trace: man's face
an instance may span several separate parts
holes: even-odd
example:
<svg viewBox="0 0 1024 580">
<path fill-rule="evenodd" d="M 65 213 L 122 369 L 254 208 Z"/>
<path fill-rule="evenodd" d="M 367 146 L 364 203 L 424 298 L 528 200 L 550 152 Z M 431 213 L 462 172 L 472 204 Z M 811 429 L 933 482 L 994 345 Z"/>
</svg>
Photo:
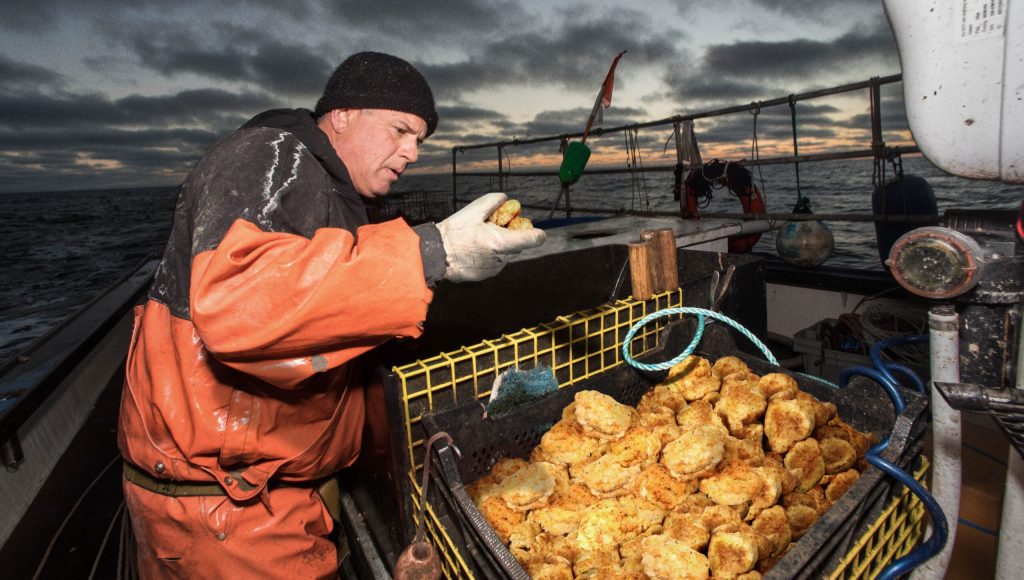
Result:
<svg viewBox="0 0 1024 580">
<path fill-rule="evenodd" d="M 335 150 L 346 166 L 356 190 L 363 196 L 372 197 L 384 196 L 410 163 L 415 163 L 418 158 L 418 147 L 426 137 L 427 123 L 417 115 L 398 111 L 374 109 L 331 110 L 329 123 L 334 132 L 327 132 Z"/>
</svg>

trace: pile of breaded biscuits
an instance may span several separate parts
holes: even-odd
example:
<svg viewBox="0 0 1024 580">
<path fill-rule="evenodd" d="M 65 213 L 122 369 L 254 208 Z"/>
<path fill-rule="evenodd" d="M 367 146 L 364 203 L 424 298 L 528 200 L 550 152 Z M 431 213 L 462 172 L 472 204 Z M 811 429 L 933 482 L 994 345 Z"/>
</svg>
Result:
<svg viewBox="0 0 1024 580">
<path fill-rule="evenodd" d="M 758 376 L 739 358 L 727 355 L 712 363 L 692 355 L 670 370 L 666 379 L 645 394 L 634 409 L 596 391 L 580 391 L 527 459 L 507 458 L 498 461 L 489 474 L 466 488 L 481 512 L 533 579 L 602 579 L 761 578 L 866 469 L 865 453 L 877 438 L 850 427 L 837 416 L 836 407 L 799 390 L 793 377 L 779 372 Z"/>
</svg>

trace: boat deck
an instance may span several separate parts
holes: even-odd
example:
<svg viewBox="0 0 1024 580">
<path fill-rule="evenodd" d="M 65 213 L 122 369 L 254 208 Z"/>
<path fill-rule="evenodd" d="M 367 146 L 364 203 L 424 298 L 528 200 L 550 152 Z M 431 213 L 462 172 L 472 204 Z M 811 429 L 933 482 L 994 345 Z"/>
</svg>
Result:
<svg viewBox="0 0 1024 580">
<path fill-rule="evenodd" d="M 121 488 L 122 471 L 117 442 L 117 421 L 123 375 L 115 374 L 98 398 L 95 406 L 79 433 L 72 441 L 19 524 L 0 551 L 0 569 L 4 578 L 117 578 L 120 512 L 123 495 Z"/>
</svg>

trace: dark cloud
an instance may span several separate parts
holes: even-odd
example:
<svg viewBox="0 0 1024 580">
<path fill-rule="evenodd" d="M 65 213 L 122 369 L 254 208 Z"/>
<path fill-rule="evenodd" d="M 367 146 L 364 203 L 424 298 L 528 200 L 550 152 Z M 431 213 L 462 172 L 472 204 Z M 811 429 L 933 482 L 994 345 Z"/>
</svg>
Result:
<svg viewBox="0 0 1024 580">
<path fill-rule="evenodd" d="M 874 12 L 883 10 L 881 0 L 749 0 L 754 4 L 787 16 L 793 16 L 808 19 L 821 19 L 834 9 L 842 9 L 848 11 L 865 11 Z"/>
<path fill-rule="evenodd" d="M 544 111 L 538 114 L 530 121 L 520 126 L 518 136 L 524 138 L 573 133 L 580 132 L 584 127 L 587 118 L 592 110 L 588 108 L 575 108 L 575 109 L 556 111 Z M 606 121 L 610 120 L 606 116 Z"/>
<path fill-rule="evenodd" d="M 71 17 L 77 20 L 88 19 L 103 22 L 120 13 L 140 14 L 147 12 L 169 13 L 175 9 L 184 9 L 193 13 L 207 13 L 224 8 L 249 11 L 257 8 L 267 10 L 281 16 L 299 20 L 310 17 L 311 12 L 308 0 L 178 0 L 172 4 L 159 0 L 4 0 L 3 16 L 0 20 L 0 28 L 20 32 L 49 32 L 57 29 L 60 17 Z"/>
<path fill-rule="evenodd" d="M 3 79 L 3 83 L 0 87 L 0 93 L 13 93 L 32 90 L 36 87 L 45 87 L 54 88 L 63 84 L 65 79 L 62 75 L 47 68 L 15 61 L 3 55 L 0 55 L 0 79 Z"/>
<path fill-rule="evenodd" d="M 15 152 L 20 156 L 29 157 L 50 152 L 84 151 L 89 154 L 101 153 L 105 156 L 115 154 L 122 155 L 118 152 L 126 146 L 142 149 L 161 149 L 166 150 L 184 148 L 191 152 L 204 149 L 220 136 L 218 132 L 202 129 L 142 129 L 132 130 L 116 128 L 83 128 L 62 131 L 50 130 L 28 130 L 17 132 L 0 132 L 0 150 Z M 148 155 L 149 152 L 144 153 L 125 151 L 124 155 Z"/>
<path fill-rule="evenodd" d="M 151 183 L 156 180 L 163 184 L 171 182 L 167 175 L 174 175 L 179 181 L 189 171 L 199 157 L 219 136 L 209 131 L 157 130 L 143 130 L 135 131 L 111 130 L 106 132 L 90 131 L 74 131 L 67 133 L 64 148 L 52 148 L 53 136 L 48 133 L 28 133 L 15 143 L 10 143 L 8 138 L 0 138 L 0 162 L 36 164 L 49 175 L 78 171 L 88 172 L 90 163 L 126 175 L 134 173 L 138 176 L 137 184 Z M 13 155 L 9 151 L 20 146 L 21 154 Z"/>
<path fill-rule="evenodd" d="M 830 41 L 802 38 L 780 41 L 742 40 L 727 44 L 711 44 L 693 65 L 672 67 L 664 74 L 663 81 L 668 90 L 655 93 L 652 97 L 674 102 L 684 111 L 693 112 L 773 98 L 899 71 L 899 64 L 895 42 L 885 19 L 880 16 L 867 19 L 868 24 L 854 23 L 847 32 Z"/>
<path fill-rule="evenodd" d="M 187 90 L 171 95 L 153 97 L 133 96 L 118 99 L 115 104 L 130 122 L 141 121 L 147 119 L 157 119 L 173 125 L 188 125 L 207 126 L 223 119 L 243 121 L 259 112 L 275 105 L 277 101 L 266 93 L 232 92 L 216 89 Z"/>
<path fill-rule="evenodd" d="M 694 77 L 678 84 L 679 90 L 665 95 L 676 99 L 686 112 L 693 112 L 697 109 L 705 109 L 715 104 L 732 105 L 748 101 L 762 100 L 768 95 L 780 93 L 785 90 L 769 84 L 710 75 Z"/>
<path fill-rule="evenodd" d="M 459 143 L 466 143 L 467 135 L 486 134 L 491 134 L 489 140 L 494 141 L 493 134 L 504 134 L 507 129 L 516 126 L 506 115 L 498 111 L 466 105 L 438 105 L 438 112 L 440 121 L 438 131 L 431 139 L 427 141 L 424 148 L 421 152 L 421 158 L 430 156 L 431 148 L 436 147 L 438 143 L 445 143 L 445 149 L 450 149 L 452 139 L 457 139 Z"/>
<path fill-rule="evenodd" d="M 591 108 L 575 108 L 564 110 L 549 110 L 540 112 L 530 121 L 523 123 L 512 123 L 500 117 L 496 120 L 489 123 L 493 131 L 481 139 L 486 142 L 511 141 L 515 139 L 523 140 L 531 138 L 580 133 L 585 127 Z M 647 111 L 639 108 L 623 107 L 616 106 L 604 112 L 604 122 L 600 125 L 595 125 L 592 129 L 593 135 L 600 135 L 601 127 L 612 128 L 647 120 Z M 465 133 L 447 130 L 442 136 L 454 134 L 458 136 L 459 143 L 478 143 L 480 139 L 475 140 Z M 486 118 L 474 117 L 473 121 L 486 121 Z"/>
<path fill-rule="evenodd" d="M 591 111 L 588 107 L 563 111 L 546 111 L 539 114 L 530 122 L 525 125 L 526 135 L 537 136 L 568 133 L 569 134 L 579 133 L 583 131 Z M 599 136 L 603 129 L 609 129 L 648 120 L 646 110 L 638 108 L 616 106 L 603 112 L 603 123 L 592 128 L 592 133 Z"/>
<path fill-rule="evenodd" d="M 224 24 L 216 24 L 217 34 L 206 34 L 195 31 L 139 31 L 129 43 L 143 65 L 169 77 L 190 73 L 216 81 L 230 81 L 248 83 L 283 95 L 302 96 L 313 99 L 322 92 L 324 84 L 337 63 L 329 62 L 310 47 L 278 41 L 263 31 Z"/>
<path fill-rule="evenodd" d="M 114 126 L 220 126 L 226 122 L 236 124 L 271 105 L 273 101 L 266 94 L 250 93 L 236 93 L 215 89 L 186 90 L 177 94 L 156 97 L 132 96 L 112 101 L 99 94 L 66 95 L 28 94 L 16 96 L 0 96 L 0 127 L 18 130 L 40 128 L 57 130 L 86 127 L 102 128 Z"/>
<path fill-rule="evenodd" d="M 741 145 L 748 148 L 754 137 L 753 119 L 749 114 L 746 118 L 736 115 L 696 120 L 695 127 L 699 142 L 707 144 L 732 145 Z M 792 127 L 787 113 L 786 119 L 759 118 L 757 125 L 757 140 L 762 143 L 776 142 L 789 149 L 792 145 Z M 840 126 L 832 118 L 802 119 L 798 125 L 798 138 L 800 142 L 810 139 L 834 139 L 839 133 Z"/>
<path fill-rule="evenodd" d="M 3 9 L 3 18 L 0 18 L 0 28 L 16 31 L 27 32 L 36 32 L 49 31 L 56 28 L 56 18 L 60 2 L 54 2 L 27 0 L 6 0 Z"/>
<path fill-rule="evenodd" d="M 498 111 L 465 105 L 440 105 L 437 107 L 439 118 L 446 122 L 485 121 L 490 122 L 507 119 L 506 115 Z"/>
<path fill-rule="evenodd" d="M 263 93 L 239 93 L 210 89 L 202 89 L 155 97 L 135 95 L 113 100 L 97 94 L 55 94 L 29 93 L 17 95 L 0 95 L 0 174 L 4 175 L 2 191 L 54 189 L 54 183 L 74 183 L 76 187 L 107 187 L 153 184 L 169 185 L 181 180 L 203 152 L 217 139 L 272 103 L 272 99 Z M 35 172 L 35 185 L 29 184 L 28 175 Z"/>
<path fill-rule="evenodd" d="M 419 42 L 441 39 L 481 38 L 481 32 L 488 30 L 499 31 L 511 21 L 518 22 L 523 16 L 520 8 L 516 3 L 475 0 L 447 0 L 440 2 L 427 2 L 420 0 L 336 0 L 328 4 L 329 12 L 344 25 L 348 25 L 361 34 L 390 36 L 415 39 Z"/>
<path fill-rule="evenodd" d="M 104 121 L 122 116 L 113 103 L 99 95 L 81 95 L 73 97 L 60 97 L 36 93 L 13 96 L 0 96 L 0 127 L 18 130 L 24 130 L 36 127 L 44 127 L 50 129 L 95 126 L 97 116 Z"/>
<path fill-rule="evenodd" d="M 449 64 L 418 64 L 440 98 L 453 98 L 484 88 L 550 84 L 569 89 L 590 92 L 598 88 L 614 56 L 623 49 L 628 51 L 618 67 L 616 85 L 628 83 L 632 68 L 660 67 L 682 58 L 683 54 L 675 45 L 676 36 L 670 31 L 650 32 L 649 23 L 634 13 L 624 12 L 616 22 L 593 22 L 567 18 L 565 27 L 555 33 L 535 32 L 497 39 L 469 51 L 469 59 Z"/>
<path fill-rule="evenodd" d="M 279 106 L 312 106 L 338 59 L 354 49 L 387 50 L 413 61 L 430 80 L 439 104 L 440 130 L 422 147 L 419 169 L 449 170 L 452 145 L 575 133 L 582 130 L 599 84 L 616 52 L 628 50 L 617 71 L 616 93 L 654 77 L 638 103 L 619 100 L 605 114 L 604 128 L 648 121 L 668 103 L 687 113 L 750 102 L 897 71 L 896 48 L 878 0 L 722 0 L 734 26 L 701 54 L 689 54 L 687 30 L 708 24 L 676 17 L 676 22 L 654 21 L 660 10 L 578 2 L 550 7 L 498 0 L 455 0 L 440 2 L 405 0 L 338 0 L 328 3 L 276 0 L 184 0 L 171 4 L 149 0 L 9 0 L 0 24 L 18 43 L 32 33 L 88 34 L 90 47 L 108 45 L 112 52 L 62 56 L 59 70 L 16 61 L 18 47 L 0 57 L 0 189 L 25 188 L 33 171 L 41 182 L 52 177 L 93 186 L 164 184 L 182 177 L 208 145 L 258 111 Z M 811 142 L 869 128 L 864 107 L 855 113 L 799 104 L 800 137 Z M 842 22 L 848 29 L 830 41 L 810 29 L 803 39 L 759 41 L 739 19 L 783 15 L 807 22 Z M 479 96 L 511 89 L 521 92 L 564 90 L 566 95 L 528 121 L 473 104 Z M 749 142 L 753 118 L 746 113 L 698 121 L 699 138 L 711 142 Z M 791 135 L 788 106 L 764 110 L 757 120 L 760 139 L 787 141 Z M 887 132 L 906 127 L 900 95 L 888 95 L 883 102 Z M 639 146 L 660 152 L 670 128 L 650 128 L 639 131 Z M 600 135 L 600 129 L 592 136 L 595 145 L 611 149 L 623 147 L 623 134 Z M 705 14 L 688 3 L 676 3 L 689 14 Z M 537 152 L 512 148 L 518 159 Z M 123 97 L 127 81 L 139 94 Z M 548 155 L 556 143 L 536 149 Z M 89 77 L 74 76 L 79 69 L 91 72 Z M 494 150 L 479 154 L 493 162 Z"/>
<path fill-rule="evenodd" d="M 890 65 L 895 62 L 896 48 L 891 32 L 887 29 L 875 29 L 862 31 L 858 30 L 849 32 L 831 42 L 803 39 L 776 42 L 748 41 L 715 45 L 708 48 L 703 63 L 703 72 L 708 75 L 719 75 L 728 78 L 788 80 L 810 79 L 837 72 L 845 68 L 854 68 L 867 62 Z"/>
<path fill-rule="evenodd" d="M 806 154 L 810 148 L 826 145 L 834 149 L 837 143 L 849 143 L 838 148 L 857 149 L 869 149 L 871 140 L 871 124 L 866 95 L 863 101 L 864 113 L 851 113 L 832 104 L 809 101 L 797 101 L 797 134 L 801 154 Z M 698 140 L 705 146 L 722 146 L 741 153 L 744 157 L 748 157 L 754 129 L 753 116 L 745 112 L 720 117 L 697 119 L 695 123 Z M 762 147 L 775 150 L 771 155 L 792 155 L 793 126 L 789 105 L 766 107 L 759 114 L 757 120 L 757 137 Z M 902 141 L 906 135 L 906 120 L 901 95 L 895 94 L 882 97 L 883 138 Z"/>
<path fill-rule="evenodd" d="M 174 150 L 160 149 L 126 151 L 124 146 L 120 146 L 117 157 L 105 156 L 100 152 L 70 149 L 76 142 L 71 140 L 68 148 L 63 150 L 48 150 L 12 155 L 0 148 L 0 171 L 4 176 L 4 183 L 0 187 L 0 191 L 36 191 L 148 186 L 153 185 L 177 185 L 195 162 L 195 157 L 190 157 Z M 40 172 L 45 172 L 46 180 L 40 179 Z"/>
<path fill-rule="evenodd" d="M 896 132 L 909 132 L 909 127 L 904 100 L 901 91 L 896 94 L 887 95 L 883 94 L 880 105 L 883 135 Z M 870 111 L 853 116 L 850 120 L 851 124 L 858 126 L 870 128 Z"/>
</svg>

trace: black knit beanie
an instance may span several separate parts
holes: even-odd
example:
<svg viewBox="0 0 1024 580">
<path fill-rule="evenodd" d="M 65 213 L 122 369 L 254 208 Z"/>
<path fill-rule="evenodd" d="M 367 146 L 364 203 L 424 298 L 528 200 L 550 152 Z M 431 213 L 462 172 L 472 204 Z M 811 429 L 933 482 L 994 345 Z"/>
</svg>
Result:
<svg viewBox="0 0 1024 580">
<path fill-rule="evenodd" d="M 431 135 L 437 127 L 438 118 L 432 93 L 425 79 L 419 71 L 405 60 L 386 54 L 374 52 L 362 52 L 350 56 L 336 69 L 328 81 L 323 94 L 315 107 L 315 115 L 319 117 L 334 109 L 382 109 L 399 111 L 414 114 L 424 119 L 427 125 L 427 136 Z"/>
</svg>

